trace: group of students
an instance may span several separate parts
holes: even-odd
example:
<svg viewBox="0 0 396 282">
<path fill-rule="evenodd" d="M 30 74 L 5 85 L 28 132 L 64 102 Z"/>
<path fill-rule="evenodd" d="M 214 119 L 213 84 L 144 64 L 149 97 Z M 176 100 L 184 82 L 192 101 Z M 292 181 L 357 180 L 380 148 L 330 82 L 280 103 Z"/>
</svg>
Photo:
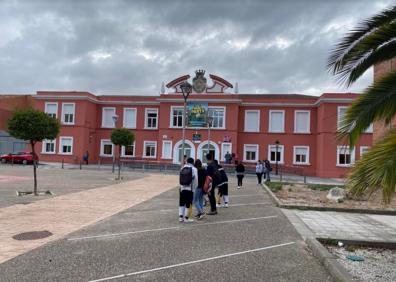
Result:
<svg viewBox="0 0 396 282">
<path fill-rule="evenodd" d="M 197 219 L 201 219 L 205 216 L 204 209 L 204 196 L 207 195 L 210 206 L 210 211 L 205 214 L 210 215 L 217 215 L 217 207 L 220 206 L 221 200 L 223 198 L 223 207 L 227 208 L 229 203 L 228 188 L 228 177 L 223 167 L 219 164 L 217 160 L 214 160 L 212 154 L 206 154 L 207 164 L 206 170 L 202 165 L 202 163 L 198 158 L 194 163 L 194 158 L 187 158 L 184 165 L 180 171 L 180 178 L 179 217 L 179 222 L 193 222 L 192 213 L 192 203 L 196 207 L 197 213 L 195 216 Z M 218 191 L 217 198 L 216 195 L 216 187 Z"/>
<path fill-rule="evenodd" d="M 261 161 L 259 160 L 256 165 L 257 184 L 257 185 L 261 185 L 263 176 L 265 181 L 270 181 L 270 173 L 272 170 L 272 168 L 270 162 L 267 160 Z"/>
</svg>

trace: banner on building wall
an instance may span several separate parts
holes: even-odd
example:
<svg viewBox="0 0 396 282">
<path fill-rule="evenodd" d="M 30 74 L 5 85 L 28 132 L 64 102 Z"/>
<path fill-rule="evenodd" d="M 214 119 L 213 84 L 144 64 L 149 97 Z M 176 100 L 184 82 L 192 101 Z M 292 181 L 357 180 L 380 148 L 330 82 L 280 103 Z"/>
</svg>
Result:
<svg viewBox="0 0 396 282">
<path fill-rule="evenodd" d="M 194 102 L 190 102 L 187 104 L 188 112 L 188 127 L 207 127 L 207 120 L 206 122 L 208 111 L 208 103 Z"/>
</svg>

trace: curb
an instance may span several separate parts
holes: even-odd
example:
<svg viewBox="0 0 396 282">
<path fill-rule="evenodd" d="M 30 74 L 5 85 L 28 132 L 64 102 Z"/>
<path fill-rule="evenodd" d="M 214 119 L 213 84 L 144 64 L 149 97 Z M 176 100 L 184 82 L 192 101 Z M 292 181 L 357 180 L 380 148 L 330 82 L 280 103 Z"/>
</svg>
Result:
<svg viewBox="0 0 396 282">
<path fill-rule="evenodd" d="M 275 195 L 267 185 L 263 183 L 262 185 L 263 187 L 277 206 L 280 208 L 291 209 L 305 210 L 326 211 L 342 212 L 355 213 L 373 214 L 380 215 L 396 215 L 396 210 L 387 210 L 369 209 L 365 209 L 355 208 L 351 209 L 345 208 L 330 207 L 310 206 L 303 205 L 285 204 L 280 201 Z"/>
<path fill-rule="evenodd" d="M 349 245 L 363 247 L 383 248 L 390 249 L 396 249 L 396 241 L 390 241 L 392 242 L 386 241 L 371 241 L 357 240 L 353 240 L 337 238 L 332 238 L 316 237 L 317 241 L 325 243 L 330 240 L 344 243 L 344 245 Z"/>
</svg>

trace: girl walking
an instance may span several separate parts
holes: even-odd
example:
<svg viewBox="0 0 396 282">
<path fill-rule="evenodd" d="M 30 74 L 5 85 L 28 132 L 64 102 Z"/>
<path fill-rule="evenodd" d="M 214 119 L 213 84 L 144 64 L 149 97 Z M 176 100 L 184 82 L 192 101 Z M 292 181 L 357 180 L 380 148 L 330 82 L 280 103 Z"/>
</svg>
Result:
<svg viewBox="0 0 396 282">
<path fill-rule="evenodd" d="M 236 172 L 237 180 L 238 184 L 237 185 L 237 189 L 243 188 L 242 187 L 242 183 L 244 176 L 245 168 L 241 161 L 239 161 L 235 168 Z"/>
<path fill-rule="evenodd" d="M 262 181 L 263 170 L 263 166 L 260 160 L 257 162 L 256 169 L 257 181 L 257 185 L 261 185 Z"/>
</svg>

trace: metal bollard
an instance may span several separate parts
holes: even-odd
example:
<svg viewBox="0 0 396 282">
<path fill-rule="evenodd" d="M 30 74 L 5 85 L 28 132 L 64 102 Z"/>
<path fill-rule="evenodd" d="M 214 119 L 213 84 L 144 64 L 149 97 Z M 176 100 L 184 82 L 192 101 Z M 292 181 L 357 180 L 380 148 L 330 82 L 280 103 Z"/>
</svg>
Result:
<svg viewBox="0 0 396 282">
<path fill-rule="evenodd" d="M 82 162 L 80 160 L 80 166 L 79 167 L 81 171 L 82 168 Z"/>
<path fill-rule="evenodd" d="M 62 159 L 62 163 L 61 168 L 64 169 L 64 159 Z"/>
<path fill-rule="evenodd" d="M 306 181 L 306 176 L 304 174 L 304 184 L 308 183 Z"/>
</svg>

